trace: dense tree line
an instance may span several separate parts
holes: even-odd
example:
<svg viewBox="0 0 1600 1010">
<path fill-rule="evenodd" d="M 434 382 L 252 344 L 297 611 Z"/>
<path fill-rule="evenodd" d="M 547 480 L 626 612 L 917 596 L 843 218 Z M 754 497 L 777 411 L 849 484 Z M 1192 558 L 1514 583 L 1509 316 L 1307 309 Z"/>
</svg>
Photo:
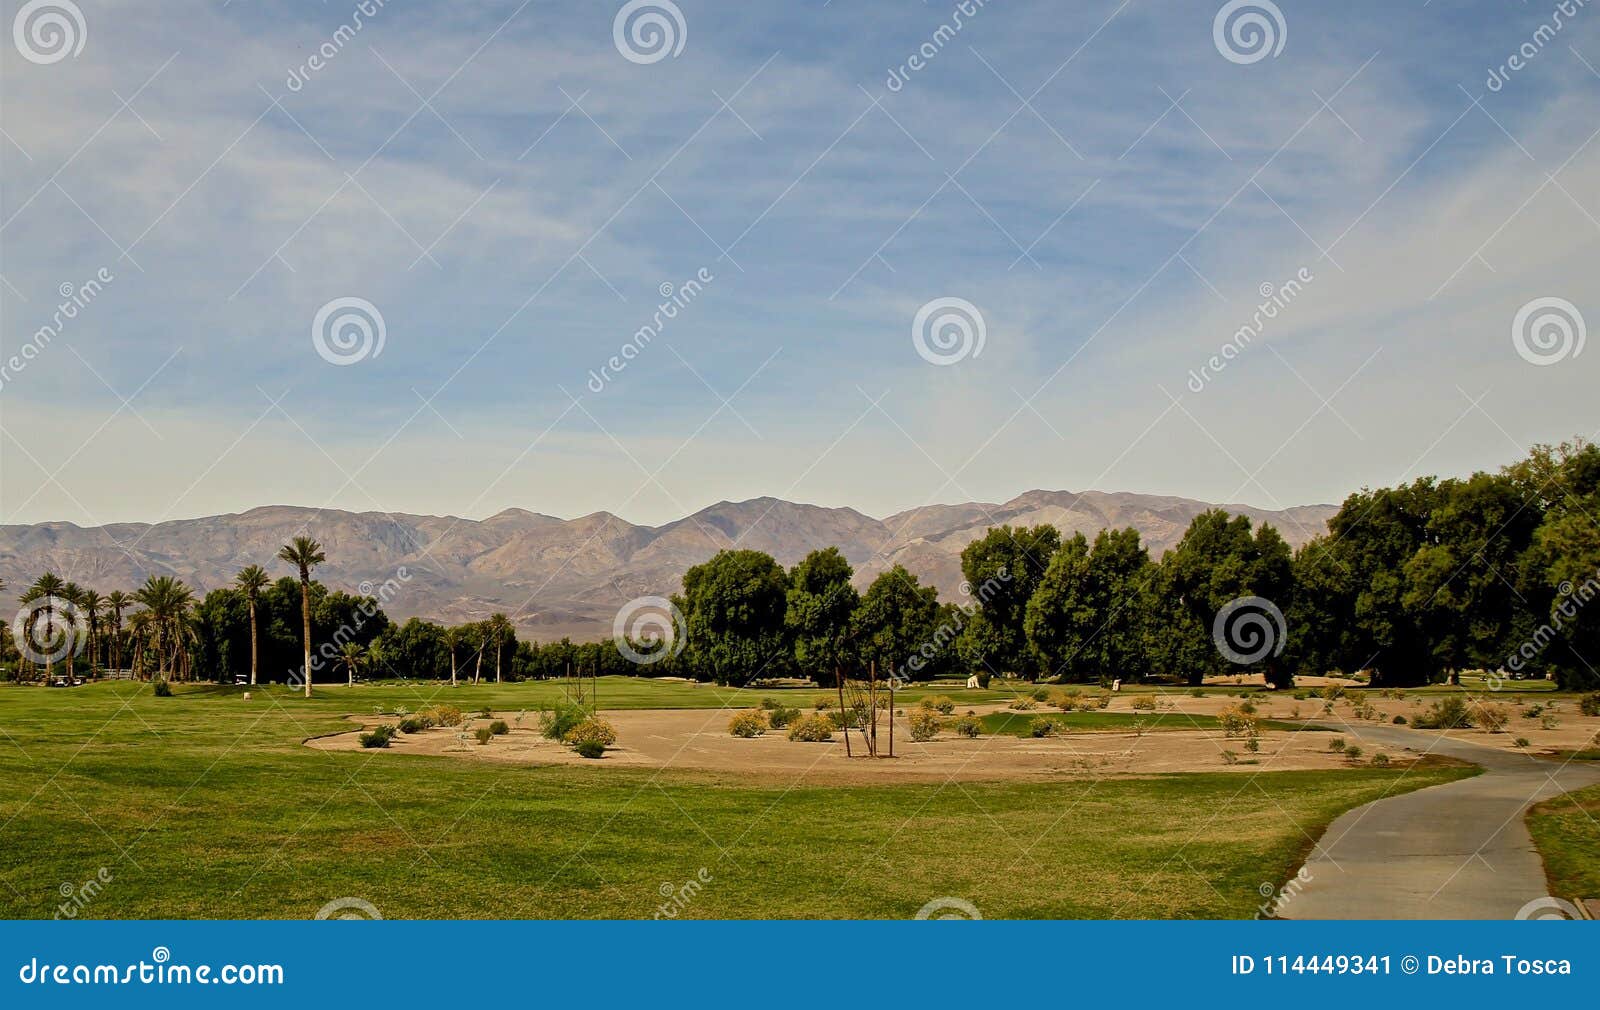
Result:
<svg viewBox="0 0 1600 1010">
<path fill-rule="evenodd" d="M 153 577 L 136 593 L 101 596 L 46 572 L 22 594 L 24 610 L 4 647 L 12 676 L 55 676 L 56 666 L 131 669 L 145 677 L 307 682 L 397 676 L 474 682 L 635 673 L 741 684 L 755 679 L 800 676 L 826 685 L 874 671 L 879 678 L 911 681 L 972 674 L 1082 681 L 1156 677 L 1191 683 L 1222 673 L 1259 673 L 1283 687 L 1298 673 L 1371 671 L 1375 685 L 1406 686 L 1442 680 L 1469 668 L 1513 676 L 1551 676 L 1570 689 L 1600 687 L 1590 656 L 1600 656 L 1600 608 L 1585 609 L 1600 593 L 1600 449 L 1582 442 L 1541 448 L 1497 473 L 1363 490 L 1348 497 L 1322 534 L 1293 552 L 1276 529 L 1218 510 L 1202 513 L 1167 554 L 1153 559 L 1134 528 L 1063 537 L 1053 526 L 992 528 L 961 552 L 962 601 L 944 601 L 902 566 L 892 566 L 858 593 L 851 564 L 836 547 L 813 551 L 790 570 L 760 551 L 726 550 L 687 571 L 679 595 L 660 601 L 655 629 L 620 642 L 522 641 L 504 613 L 453 627 L 415 618 L 396 624 L 383 613 L 384 599 L 330 590 L 310 577 L 324 557 L 317 542 L 299 537 L 276 556 L 294 572 L 273 582 L 260 566 L 247 566 L 231 588 L 212 590 L 197 605 L 189 588 L 169 577 Z M 77 639 L 71 649 L 54 648 L 66 635 Z"/>
</svg>

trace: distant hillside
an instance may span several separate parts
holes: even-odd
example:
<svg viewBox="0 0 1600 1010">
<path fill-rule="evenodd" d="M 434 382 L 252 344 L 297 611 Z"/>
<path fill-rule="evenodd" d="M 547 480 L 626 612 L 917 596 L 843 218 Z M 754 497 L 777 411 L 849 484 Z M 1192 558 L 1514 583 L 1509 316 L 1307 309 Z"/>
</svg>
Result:
<svg viewBox="0 0 1600 1010">
<path fill-rule="evenodd" d="M 16 589 L 48 569 L 102 592 L 133 588 L 151 574 L 173 574 L 203 592 L 228 585 L 239 568 L 256 562 L 275 574 L 289 573 L 274 557 L 279 546 L 295 535 L 308 532 L 322 542 L 329 560 L 316 575 L 331 586 L 355 592 L 364 583 L 382 583 L 404 565 L 412 578 L 386 608 L 392 617 L 420 616 L 447 622 L 478 620 L 497 610 L 511 615 L 523 633 L 540 639 L 608 637 L 617 607 L 635 596 L 675 592 L 686 568 L 729 546 L 763 550 L 790 566 L 812 549 L 837 545 L 855 565 L 862 585 L 893 564 L 902 564 L 949 599 L 958 595 L 960 550 L 992 526 L 1049 523 L 1067 534 L 1130 526 L 1137 528 L 1156 556 L 1175 545 L 1194 516 L 1214 506 L 1188 499 L 1128 493 L 1032 491 L 1006 502 L 926 506 L 878 520 L 849 508 L 826 508 L 769 498 L 720 503 L 658 528 L 637 526 L 604 512 L 568 521 L 515 508 L 482 520 L 278 506 L 261 507 L 239 514 L 149 524 L 127 523 L 87 529 L 68 523 L 0 526 L 0 578 Z M 1276 512 L 1229 504 L 1228 511 L 1274 525 L 1293 546 L 1323 532 L 1336 506 L 1312 504 Z"/>
</svg>

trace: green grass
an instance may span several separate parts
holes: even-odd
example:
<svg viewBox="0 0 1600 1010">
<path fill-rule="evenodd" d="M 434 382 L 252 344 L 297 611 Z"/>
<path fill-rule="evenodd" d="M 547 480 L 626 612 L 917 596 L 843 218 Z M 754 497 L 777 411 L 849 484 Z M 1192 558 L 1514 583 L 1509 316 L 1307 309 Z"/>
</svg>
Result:
<svg viewBox="0 0 1600 1010">
<path fill-rule="evenodd" d="M 1527 817 L 1528 827 L 1544 861 L 1551 895 L 1573 900 L 1600 898 L 1600 786 L 1594 786 L 1545 801 L 1532 808 Z"/>
<path fill-rule="evenodd" d="M 302 738 L 349 728 L 340 715 L 448 702 L 464 709 L 532 710 L 559 692 L 549 683 L 449 689 L 427 684 L 321 688 L 310 702 L 280 688 L 257 688 L 245 703 L 242 689 L 179 686 L 174 698 L 153 698 L 147 686 L 121 682 L 64 690 L 0 688 L 0 918 L 55 915 L 61 885 L 82 884 L 104 867 L 112 879 L 79 917 L 310 917 L 329 900 L 349 896 L 371 901 L 388 917 L 651 917 L 665 885 L 680 886 L 704 867 L 712 879 L 681 914 L 687 917 L 906 917 L 935 897 L 954 896 L 973 901 L 986 917 L 1240 917 L 1254 915 L 1261 885 L 1288 878 L 1314 835 L 1337 814 L 1384 794 L 1432 785 L 1471 773 L 1459 768 L 1200 774 L 1094 782 L 919 784 L 849 788 L 674 771 L 657 773 L 605 765 L 534 768 L 371 751 L 331 753 L 304 748 Z M 620 678 L 599 684 L 602 707 L 747 704 L 769 694 L 802 701 L 817 690 L 737 692 Z"/>
<path fill-rule="evenodd" d="M 1221 730 L 1221 725 L 1216 717 L 1205 715 L 1187 715 L 1176 712 L 1079 712 L 1065 713 L 1046 710 L 998 712 L 979 717 L 984 733 L 1030 737 L 1032 724 L 1036 718 L 1049 719 L 1068 731 L 1098 730 L 1109 731 L 1132 731 L 1141 720 L 1150 731 Z M 1294 731 L 1308 730 L 1317 731 L 1320 727 L 1307 727 L 1297 723 L 1261 719 L 1257 725 L 1263 729 Z"/>
</svg>

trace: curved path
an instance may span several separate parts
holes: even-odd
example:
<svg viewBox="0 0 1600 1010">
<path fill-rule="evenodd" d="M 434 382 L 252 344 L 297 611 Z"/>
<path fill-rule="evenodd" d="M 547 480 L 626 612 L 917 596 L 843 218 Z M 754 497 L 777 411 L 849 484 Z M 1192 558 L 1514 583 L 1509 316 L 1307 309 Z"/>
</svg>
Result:
<svg viewBox="0 0 1600 1010">
<path fill-rule="evenodd" d="M 1567 765 L 1413 730 L 1374 725 L 1331 727 L 1369 746 L 1428 751 L 1478 764 L 1485 772 L 1472 778 L 1382 799 L 1347 812 L 1330 825 L 1301 872 L 1301 883 L 1287 886 L 1278 914 L 1287 919 L 1511 919 L 1525 905 L 1549 892 L 1543 866 L 1523 820 L 1528 807 L 1541 800 L 1600 782 L 1600 770 L 1575 762 Z"/>
</svg>

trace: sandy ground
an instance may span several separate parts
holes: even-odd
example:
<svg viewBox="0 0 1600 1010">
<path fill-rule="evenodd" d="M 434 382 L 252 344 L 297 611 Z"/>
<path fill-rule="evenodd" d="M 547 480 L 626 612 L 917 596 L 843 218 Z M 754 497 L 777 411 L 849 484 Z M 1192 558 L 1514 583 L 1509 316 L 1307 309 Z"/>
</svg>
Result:
<svg viewBox="0 0 1600 1010">
<path fill-rule="evenodd" d="M 446 756 L 460 759 L 530 765 L 568 764 L 601 767 L 674 768 L 790 779 L 804 774 L 808 782 L 1019 780 L 1214 771 L 1302 770 L 1350 767 L 1343 757 L 1326 749 L 1333 733 L 1270 731 L 1261 734 L 1259 754 L 1247 754 L 1242 740 L 1225 738 L 1221 731 L 1161 730 L 1144 733 L 1078 730 L 1052 738 L 1034 739 L 991 734 L 972 740 L 944 730 L 931 742 L 913 743 L 903 715 L 895 720 L 895 760 L 871 761 L 861 758 L 862 740 L 852 733 L 856 760 L 847 759 L 841 734 L 828 743 L 790 742 L 782 730 L 752 739 L 735 738 L 728 731 L 731 710 L 626 710 L 601 713 L 618 731 L 618 742 L 600 762 L 582 759 L 568 748 L 539 736 L 531 713 L 519 727 L 481 747 L 463 730 L 442 728 L 396 737 L 386 753 Z M 1214 714 L 1238 699 L 1180 697 L 1162 700 L 1162 711 Z M 307 745 L 324 750 L 359 750 L 358 731 L 309 740 Z M 1259 716 L 1287 717 L 1293 704 L 1277 702 L 1260 707 Z M 997 712 L 1007 706 L 993 703 L 957 708 L 957 714 Z M 1405 766 L 1419 755 L 1399 750 L 1388 753 L 1396 766 Z M 1131 711 L 1131 697 L 1117 697 L 1108 711 Z M 887 750 L 888 725 L 884 721 L 879 730 L 881 748 Z M 1301 703 L 1307 717 L 1321 711 L 1320 704 Z M 1222 751 L 1236 751 L 1240 763 L 1226 764 Z M 364 726 L 377 725 L 373 717 L 351 717 Z M 1051 713 L 1054 709 L 1041 704 L 1027 715 Z M 1428 742 L 1419 735 L 1418 753 Z M 514 713 L 495 715 L 512 722 Z M 488 724 L 481 716 L 471 726 Z"/>
</svg>

